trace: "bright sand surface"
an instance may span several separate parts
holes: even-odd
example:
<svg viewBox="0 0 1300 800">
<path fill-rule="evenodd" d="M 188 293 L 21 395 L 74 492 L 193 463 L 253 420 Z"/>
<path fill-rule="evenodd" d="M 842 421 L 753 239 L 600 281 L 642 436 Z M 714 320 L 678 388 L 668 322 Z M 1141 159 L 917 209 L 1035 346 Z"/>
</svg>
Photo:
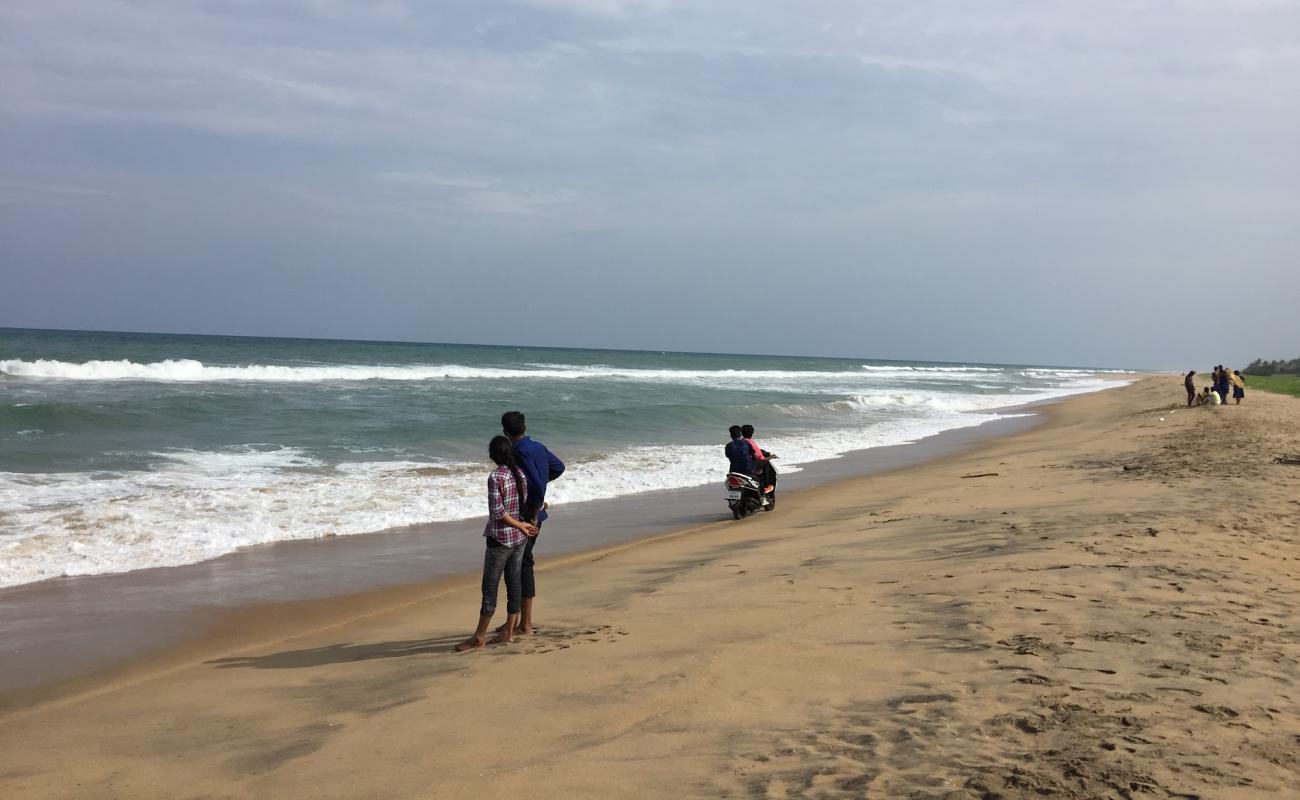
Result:
<svg viewBox="0 0 1300 800">
<path fill-rule="evenodd" d="M 243 611 L 220 631 L 142 664 L 65 687 L 62 695 L 0 712 L 0 797 L 323 798 L 445 797 L 1284 797 L 1300 784 L 1300 468 L 1274 459 L 1300 452 L 1300 400 L 1253 392 L 1242 407 L 1181 409 L 1178 377 L 1155 377 L 1048 407 L 1049 423 L 924 465 L 785 495 L 777 512 L 573 556 L 543 560 L 536 637 L 463 655 L 450 650 L 472 627 L 478 602 L 475 578 Z"/>
</svg>

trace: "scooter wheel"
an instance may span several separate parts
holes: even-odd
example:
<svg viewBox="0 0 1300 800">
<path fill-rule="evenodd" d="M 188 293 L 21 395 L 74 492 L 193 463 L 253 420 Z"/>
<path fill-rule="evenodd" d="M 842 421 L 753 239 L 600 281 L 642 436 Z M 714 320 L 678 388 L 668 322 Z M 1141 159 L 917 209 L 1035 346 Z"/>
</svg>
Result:
<svg viewBox="0 0 1300 800">
<path fill-rule="evenodd" d="M 732 506 L 733 516 L 735 520 L 741 520 L 742 516 L 741 508 L 739 504 Z"/>
<path fill-rule="evenodd" d="M 764 509 L 766 512 L 770 512 L 774 510 L 776 505 L 776 495 L 774 491 L 768 497 L 769 503 Z"/>
</svg>

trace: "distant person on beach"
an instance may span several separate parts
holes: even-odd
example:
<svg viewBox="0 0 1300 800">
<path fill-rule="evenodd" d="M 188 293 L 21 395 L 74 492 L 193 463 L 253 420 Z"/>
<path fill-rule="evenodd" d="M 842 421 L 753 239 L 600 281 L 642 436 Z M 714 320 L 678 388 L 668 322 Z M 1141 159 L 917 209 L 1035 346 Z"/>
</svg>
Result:
<svg viewBox="0 0 1300 800">
<path fill-rule="evenodd" d="M 545 499 L 547 484 L 559 477 L 565 470 L 564 463 L 543 445 L 528 436 L 524 413 L 510 410 L 501 416 L 502 432 L 511 440 L 516 460 L 527 480 L 527 499 L 523 518 L 535 526 L 536 531 L 526 542 L 522 556 L 521 573 L 522 604 L 518 632 L 530 636 L 534 632 L 533 614 L 536 591 L 534 572 L 534 550 L 543 523 L 548 517 Z"/>
<path fill-rule="evenodd" d="M 1189 371 L 1185 377 L 1184 383 L 1187 394 L 1187 406 L 1190 407 L 1193 405 L 1197 395 L 1193 379 L 1196 371 Z"/>
<path fill-rule="evenodd" d="M 1220 364 L 1217 368 L 1214 389 L 1219 396 L 1220 400 L 1220 404 L 1227 404 L 1229 381 L 1227 368 Z"/>
<path fill-rule="evenodd" d="M 525 476 L 517 465 L 512 442 L 506 436 L 496 436 L 489 442 L 489 456 L 498 467 L 488 476 L 487 489 L 489 516 L 484 532 L 486 543 L 482 582 L 482 601 L 477 629 L 468 639 L 456 645 L 457 652 L 485 647 L 488 627 L 496 610 L 499 585 L 504 574 L 507 592 L 507 617 L 505 623 L 492 640 L 493 644 L 512 641 L 520 618 L 521 600 L 521 565 L 526 543 L 533 541 L 538 528 L 523 518 L 528 494 Z"/>
<path fill-rule="evenodd" d="M 1219 406 L 1222 402 L 1219 393 L 1212 388 L 1214 387 L 1206 387 L 1205 402 L 1204 404 L 1212 406 Z"/>
<path fill-rule="evenodd" d="M 1233 389 L 1232 393 L 1235 400 L 1235 405 L 1240 405 L 1245 396 L 1244 389 L 1244 379 L 1238 370 L 1232 370 L 1231 381 L 1233 385 Z"/>
<path fill-rule="evenodd" d="M 729 461 L 729 471 L 755 476 L 757 468 L 750 443 L 744 439 L 742 428 L 733 424 L 729 429 L 731 440 L 724 448 L 725 454 Z"/>
</svg>

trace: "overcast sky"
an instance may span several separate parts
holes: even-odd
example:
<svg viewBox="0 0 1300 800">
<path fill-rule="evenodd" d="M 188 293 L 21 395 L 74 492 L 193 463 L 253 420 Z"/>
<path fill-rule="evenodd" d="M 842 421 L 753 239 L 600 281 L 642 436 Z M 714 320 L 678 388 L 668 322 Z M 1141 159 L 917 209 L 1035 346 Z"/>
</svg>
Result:
<svg viewBox="0 0 1300 800">
<path fill-rule="evenodd" d="M 1183 368 L 1300 354 L 1300 3 L 1263 0 L 850 2 L 543 0 L 442 2 L 5 0 L 0 18 L 0 325 Z"/>
</svg>

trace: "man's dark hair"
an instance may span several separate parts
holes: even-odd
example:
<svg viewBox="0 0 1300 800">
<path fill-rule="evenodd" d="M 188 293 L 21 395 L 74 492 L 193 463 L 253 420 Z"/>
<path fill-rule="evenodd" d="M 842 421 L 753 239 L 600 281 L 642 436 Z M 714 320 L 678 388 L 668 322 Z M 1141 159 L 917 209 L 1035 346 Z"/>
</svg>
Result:
<svg viewBox="0 0 1300 800">
<path fill-rule="evenodd" d="M 741 427 L 742 435 L 747 438 L 752 437 L 755 431 L 754 426 L 747 424 Z"/>
<path fill-rule="evenodd" d="M 510 411 L 503 414 L 501 418 L 501 426 L 504 434 L 512 438 L 522 435 L 526 430 L 525 417 L 523 413 L 519 411 Z"/>
<path fill-rule="evenodd" d="M 742 434 L 742 428 L 736 425 L 732 425 L 729 429 L 729 433 L 732 439 L 736 439 L 741 438 Z"/>
</svg>

